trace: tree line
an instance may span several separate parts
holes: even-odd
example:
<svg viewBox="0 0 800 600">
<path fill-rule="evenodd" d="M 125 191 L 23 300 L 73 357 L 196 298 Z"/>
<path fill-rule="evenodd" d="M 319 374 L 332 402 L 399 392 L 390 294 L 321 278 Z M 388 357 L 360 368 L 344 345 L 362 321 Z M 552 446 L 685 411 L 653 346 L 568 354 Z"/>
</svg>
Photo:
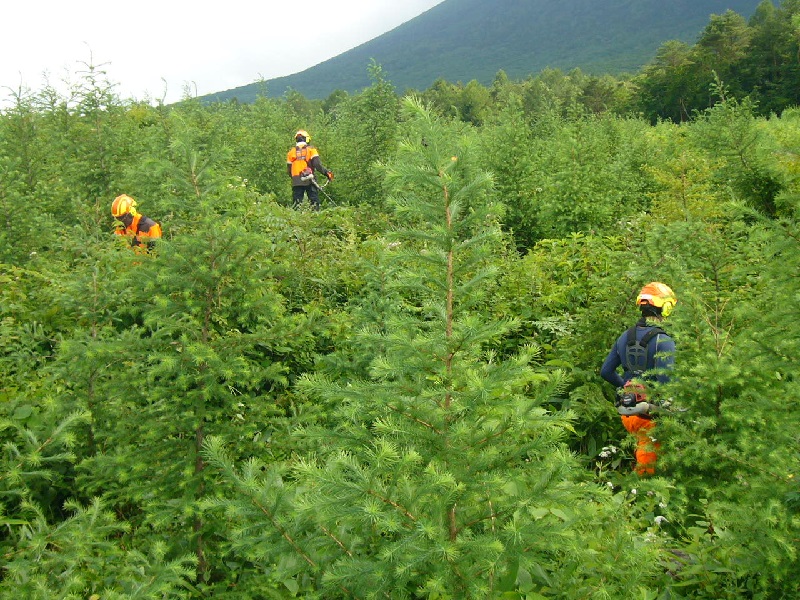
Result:
<svg viewBox="0 0 800 600">
<path fill-rule="evenodd" d="M 609 112 L 620 115 L 637 114 L 654 123 L 660 120 L 689 121 L 696 113 L 712 106 L 718 100 L 709 90 L 716 80 L 724 80 L 729 93 L 738 98 L 749 97 L 755 104 L 757 114 L 767 116 L 795 105 L 799 102 L 800 75 L 798 15 L 800 8 L 795 0 L 782 0 L 777 7 L 771 0 L 764 0 L 749 19 L 731 10 L 712 16 L 694 45 L 673 39 L 661 45 L 653 59 L 637 73 L 616 75 L 584 73 L 577 68 L 566 73 L 558 69 L 548 69 L 519 81 L 512 81 L 500 70 L 489 87 L 474 80 L 464 83 L 439 79 L 427 90 L 410 90 L 405 93 L 417 93 L 441 112 L 477 125 L 482 124 L 510 102 L 531 115 L 556 107 L 566 114 L 579 110 L 596 114 Z M 343 92 L 335 92 L 325 101 L 330 105 L 343 96 Z"/>
<path fill-rule="evenodd" d="M 718 67 L 707 89 L 710 105 L 673 121 L 634 113 L 586 110 L 577 99 L 527 107 L 508 81 L 505 102 L 480 121 L 449 112 L 427 92 L 399 96 L 378 65 L 371 65 L 372 86 L 328 106 L 294 95 L 247 104 L 204 104 L 191 97 L 171 107 L 121 99 L 101 68 L 88 64 L 68 93 L 20 90 L 0 117 L 0 554 L 0 598 L 78 598 L 790 598 L 796 596 L 800 523 L 797 300 L 800 112 L 791 105 L 765 115 L 761 100 L 737 92 Z M 679 347 L 674 381 L 658 391 L 688 410 L 661 417 L 658 475 L 641 479 L 631 473 L 633 445 L 618 422 L 612 389 L 599 378 L 599 365 L 618 334 L 635 320 L 634 295 L 650 279 L 668 282 L 679 298 L 668 326 Z M 297 128 L 307 129 L 335 176 L 320 212 L 293 210 L 284 158 Z M 111 200 L 124 191 L 163 226 L 164 236 L 152 256 L 137 255 L 112 235 Z"/>
</svg>

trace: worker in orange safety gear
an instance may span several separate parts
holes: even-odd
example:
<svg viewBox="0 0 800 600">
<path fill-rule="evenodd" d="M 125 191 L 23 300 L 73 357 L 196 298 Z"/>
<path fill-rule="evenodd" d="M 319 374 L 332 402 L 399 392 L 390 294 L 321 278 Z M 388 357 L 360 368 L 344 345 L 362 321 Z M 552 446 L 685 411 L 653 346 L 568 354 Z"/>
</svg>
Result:
<svg viewBox="0 0 800 600">
<path fill-rule="evenodd" d="M 153 249 L 155 245 L 155 240 L 161 238 L 162 234 L 161 226 L 154 220 L 139 213 L 136 209 L 137 203 L 132 197 L 122 193 L 113 200 L 111 210 L 112 216 L 117 220 L 115 234 L 129 237 L 131 246 L 138 252 L 147 252 Z"/>
<path fill-rule="evenodd" d="M 315 211 L 320 209 L 319 188 L 314 175 L 315 171 L 324 174 L 330 182 L 334 177 L 333 172 L 322 165 L 318 150 L 310 144 L 311 137 L 306 130 L 298 130 L 295 135 L 295 146 L 287 152 L 287 170 L 292 182 L 292 196 L 294 208 L 299 208 L 303 202 L 304 194 L 308 196 L 309 201 Z"/>
<path fill-rule="evenodd" d="M 608 354 L 600 370 L 601 376 L 618 389 L 617 409 L 626 430 L 637 438 L 635 473 L 641 476 L 654 474 L 660 444 L 654 436 L 655 417 L 661 407 L 647 402 L 646 387 L 647 382 L 666 383 L 669 379 L 669 372 L 674 366 L 675 342 L 659 325 L 670 314 L 677 303 L 677 298 L 670 287 L 660 282 L 651 282 L 644 286 L 637 297 L 636 302 L 641 312 L 641 317 L 637 323 L 620 335 Z M 622 376 L 616 371 L 620 366 L 623 370 Z"/>
</svg>

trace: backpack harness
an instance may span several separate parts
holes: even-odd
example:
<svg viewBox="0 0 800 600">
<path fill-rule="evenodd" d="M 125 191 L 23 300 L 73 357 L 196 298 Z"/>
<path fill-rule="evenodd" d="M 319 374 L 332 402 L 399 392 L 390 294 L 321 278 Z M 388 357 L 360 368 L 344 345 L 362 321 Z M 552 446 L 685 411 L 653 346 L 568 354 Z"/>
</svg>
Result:
<svg viewBox="0 0 800 600">
<path fill-rule="evenodd" d="M 141 214 L 139 218 L 135 223 L 136 227 L 133 235 L 130 241 L 130 245 L 133 247 L 137 247 L 146 244 L 148 248 L 152 248 L 155 243 L 151 240 L 143 243 L 139 238 L 139 233 L 148 233 L 157 223 L 152 219 Z"/>
<path fill-rule="evenodd" d="M 314 175 L 313 170 L 310 166 L 310 161 L 308 155 L 308 150 L 309 146 L 306 145 L 301 147 L 296 147 L 295 152 L 295 161 L 303 161 L 307 166 L 299 173 L 300 181 L 310 181 L 314 179 Z"/>
<path fill-rule="evenodd" d="M 647 350 L 650 340 L 657 335 L 666 333 L 661 327 L 652 327 L 640 340 L 636 339 L 636 325 L 627 330 L 625 358 L 625 368 L 636 377 L 643 375 L 645 371 L 654 366 L 648 363 L 648 354 Z M 629 380 L 625 385 L 617 403 L 618 413 L 626 415 L 639 414 L 647 419 L 646 403 L 637 408 L 637 404 L 646 402 L 646 396 L 643 385 Z"/>
<path fill-rule="evenodd" d="M 648 369 L 655 365 L 648 365 L 648 354 L 647 350 L 650 340 L 654 337 L 660 334 L 667 334 L 661 327 L 653 327 L 643 336 L 641 340 L 637 341 L 636 336 L 636 325 L 627 330 L 625 361 L 625 367 L 636 376 L 641 376 Z"/>
</svg>

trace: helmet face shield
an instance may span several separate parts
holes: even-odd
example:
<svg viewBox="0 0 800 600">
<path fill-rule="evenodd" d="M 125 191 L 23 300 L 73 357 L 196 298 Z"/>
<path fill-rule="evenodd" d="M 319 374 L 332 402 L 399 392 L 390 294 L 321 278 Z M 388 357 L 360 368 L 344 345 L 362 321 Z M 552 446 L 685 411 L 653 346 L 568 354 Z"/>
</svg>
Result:
<svg viewBox="0 0 800 600">
<path fill-rule="evenodd" d="M 307 131 L 303 130 L 298 130 L 295 135 L 295 141 L 297 142 L 301 142 L 310 143 L 310 136 Z"/>
<path fill-rule="evenodd" d="M 128 212 L 114 218 L 121 222 L 124 227 L 130 227 L 134 219 L 134 215 L 130 212 Z"/>
</svg>

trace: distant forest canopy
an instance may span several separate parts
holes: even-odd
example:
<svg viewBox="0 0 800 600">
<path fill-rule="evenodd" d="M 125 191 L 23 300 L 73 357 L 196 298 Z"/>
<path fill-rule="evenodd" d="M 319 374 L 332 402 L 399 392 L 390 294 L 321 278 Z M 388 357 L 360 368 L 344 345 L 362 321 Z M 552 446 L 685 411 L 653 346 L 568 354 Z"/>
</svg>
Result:
<svg viewBox="0 0 800 600">
<path fill-rule="evenodd" d="M 526 112 L 532 114 L 553 104 L 567 108 L 581 107 L 593 113 L 639 114 L 653 122 L 663 118 L 678 122 L 689 119 L 695 112 L 709 107 L 716 101 L 711 89 L 716 82 L 722 82 L 730 94 L 738 98 L 750 97 L 758 114 L 769 115 L 800 103 L 800 25 L 797 14 L 797 0 L 784 0 L 779 8 L 769 0 L 763 0 L 748 21 L 734 10 L 712 16 L 696 43 L 692 45 L 675 40 L 663 43 L 652 60 L 633 76 L 590 75 L 577 68 L 565 73 L 558 69 L 546 69 L 523 80 L 513 80 L 503 71 L 497 72 L 491 85 L 483 85 L 474 79 L 465 84 L 438 79 L 426 90 L 405 90 L 405 94 L 416 93 L 445 115 L 456 116 L 467 122 L 481 124 L 509 102 L 517 103 Z M 315 105 L 330 113 L 349 93 L 339 89 L 323 100 L 310 100 L 296 90 L 290 90 L 283 96 L 292 104 Z M 221 100 L 223 95 L 201 97 L 202 101 Z M 267 94 L 266 86 L 261 86 L 261 92 Z"/>
<path fill-rule="evenodd" d="M 557 69 L 566 72 L 579 69 L 585 74 L 600 76 L 608 74 L 621 77 L 635 73 L 652 60 L 661 44 L 673 40 L 693 45 L 711 16 L 731 10 L 747 18 L 754 14 L 761 0 L 636 0 L 568 0 L 560 3 L 547 0 L 447 0 L 410 21 L 368 42 L 298 73 L 210 94 L 205 98 L 222 101 L 235 98 L 241 102 L 252 102 L 258 94 L 279 97 L 289 90 L 294 90 L 311 99 L 324 99 L 336 90 L 356 93 L 370 84 L 363 65 L 373 61 L 382 65 L 388 78 L 400 91 L 427 89 L 438 79 L 466 83 L 473 80 L 488 87 L 500 70 L 515 80 L 521 80 L 545 70 Z M 287 56 L 287 68 L 291 66 L 291 56 Z"/>
</svg>

